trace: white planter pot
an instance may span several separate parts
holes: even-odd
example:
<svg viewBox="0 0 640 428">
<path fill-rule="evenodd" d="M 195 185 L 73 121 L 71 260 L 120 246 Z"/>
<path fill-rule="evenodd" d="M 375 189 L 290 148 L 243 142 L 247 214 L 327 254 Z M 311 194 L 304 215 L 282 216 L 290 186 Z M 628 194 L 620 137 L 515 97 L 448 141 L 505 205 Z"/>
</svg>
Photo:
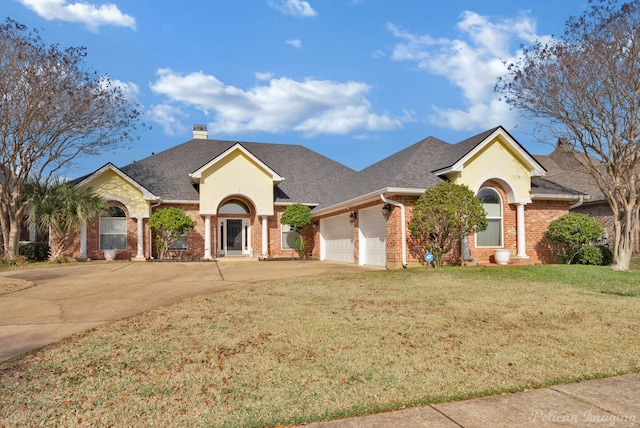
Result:
<svg viewBox="0 0 640 428">
<path fill-rule="evenodd" d="M 505 265 L 509 263 L 512 251 L 510 250 L 495 250 L 494 255 L 495 261 L 496 263 L 501 265 Z"/>
<path fill-rule="evenodd" d="M 104 256 L 106 260 L 115 260 L 116 254 L 116 250 L 114 249 L 110 249 L 106 250 L 103 250 Z"/>
</svg>

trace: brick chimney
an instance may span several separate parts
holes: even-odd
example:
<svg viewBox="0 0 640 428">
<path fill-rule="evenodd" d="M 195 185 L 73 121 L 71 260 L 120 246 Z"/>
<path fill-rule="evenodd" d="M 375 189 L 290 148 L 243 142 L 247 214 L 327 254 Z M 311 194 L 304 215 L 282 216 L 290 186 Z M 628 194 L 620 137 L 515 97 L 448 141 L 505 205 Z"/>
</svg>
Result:
<svg viewBox="0 0 640 428">
<path fill-rule="evenodd" d="M 206 125 L 200 124 L 195 124 L 193 127 L 193 139 L 208 139 L 208 134 Z"/>
</svg>

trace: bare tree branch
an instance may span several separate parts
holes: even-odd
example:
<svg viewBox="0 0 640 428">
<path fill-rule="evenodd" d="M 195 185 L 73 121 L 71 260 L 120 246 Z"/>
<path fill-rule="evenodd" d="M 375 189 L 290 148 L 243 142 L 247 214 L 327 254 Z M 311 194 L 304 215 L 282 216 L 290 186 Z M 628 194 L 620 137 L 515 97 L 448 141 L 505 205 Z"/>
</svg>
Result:
<svg viewBox="0 0 640 428">
<path fill-rule="evenodd" d="M 83 68 L 87 49 L 80 47 L 70 47 L 62 50 L 56 45 L 46 45 L 38 33 L 8 18 L 0 28 L 0 219 L 5 257 L 13 257 L 16 253 L 22 217 L 29 200 L 22 195 L 22 190 L 29 179 L 46 183 L 72 165 L 78 157 L 96 154 L 134 140 L 140 114 L 135 104 L 130 103 L 122 89 L 112 85 L 108 77 L 88 72 Z"/>
</svg>

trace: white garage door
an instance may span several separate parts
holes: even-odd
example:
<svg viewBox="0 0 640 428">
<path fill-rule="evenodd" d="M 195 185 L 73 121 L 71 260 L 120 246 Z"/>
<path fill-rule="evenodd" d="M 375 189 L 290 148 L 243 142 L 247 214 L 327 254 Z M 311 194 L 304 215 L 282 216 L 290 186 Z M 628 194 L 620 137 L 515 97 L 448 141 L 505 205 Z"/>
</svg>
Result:
<svg viewBox="0 0 640 428">
<path fill-rule="evenodd" d="M 349 221 L 348 213 L 346 214 L 320 220 L 320 224 L 321 236 L 321 260 L 345 262 L 354 263 L 354 227 Z"/>
<path fill-rule="evenodd" d="M 360 210 L 358 215 L 360 231 L 359 240 L 360 244 L 359 248 L 360 260 L 359 264 L 386 267 L 386 220 L 382 213 L 382 205 L 379 206 L 373 207 Z"/>
</svg>

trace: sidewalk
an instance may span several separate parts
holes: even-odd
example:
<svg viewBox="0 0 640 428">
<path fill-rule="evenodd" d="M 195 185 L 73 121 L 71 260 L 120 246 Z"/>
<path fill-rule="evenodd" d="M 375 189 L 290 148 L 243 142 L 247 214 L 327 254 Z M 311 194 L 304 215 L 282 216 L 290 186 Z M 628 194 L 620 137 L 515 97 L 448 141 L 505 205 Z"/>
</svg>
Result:
<svg viewBox="0 0 640 428">
<path fill-rule="evenodd" d="M 311 428 L 364 428 L 403 427 L 453 428 L 536 427 L 640 427 L 640 373 L 556 386 L 523 392 L 425 406 L 378 414 L 310 424 L 305 426 Z"/>
</svg>

